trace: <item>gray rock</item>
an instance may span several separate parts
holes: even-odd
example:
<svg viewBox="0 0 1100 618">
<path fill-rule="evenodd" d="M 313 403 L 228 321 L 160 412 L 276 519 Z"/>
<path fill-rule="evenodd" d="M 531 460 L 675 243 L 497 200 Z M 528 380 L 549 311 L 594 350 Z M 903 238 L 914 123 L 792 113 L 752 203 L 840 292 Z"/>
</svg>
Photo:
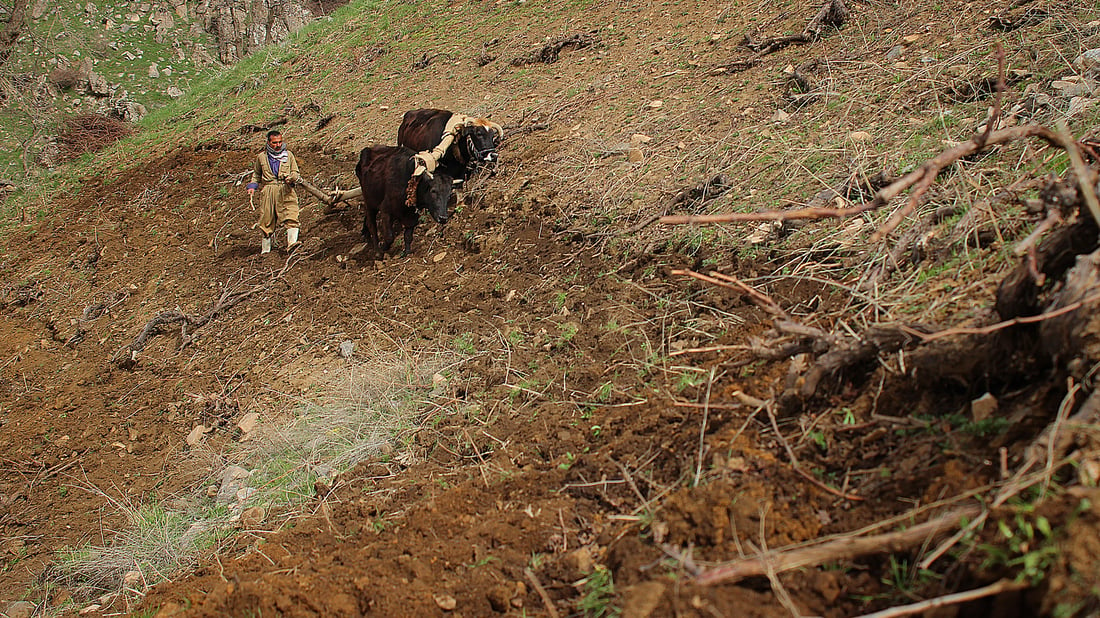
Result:
<svg viewBox="0 0 1100 618">
<path fill-rule="evenodd" d="M 196 546 L 201 538 L 209 531 L 211 524 L 205 521 L 197 521 L 190 526 L 180 538 L 180 548 L 185 550 Z"/>
<path fill-rule="evenodd" d="M 1074 67 L 1078 69 L 1084 76 L 1096 79 L 1100 79 L 1100 48 L 1094 48 L 1086 51 L 1074 60 Z"/>
<path fill-rule="evenodd" d="M 106 115 L 127 122 L 136 122 L 140 120 L 147 114 L 147 110 L 144 105 L 126 98 L 124 90 L 118 98 L 110 101 L 105 111 Z"/>
<path fill-rule="evenodd" d="M 167 89 L 166 93 L 169 97 L 176 98 L 180 98 L 184 94 L 182 90 L 175 86 L 171 86 Z"/>
<path fill-rule="evenodd" d="M 887 52 L 886 57 L 887 60 L 894 60 L 901 56 L 904 47 L 900 45 L 896 45 Z"/>
<path fill-rule="evenodd" d="M 238 503 L 238 492 L 245 488 L 250 475 L 249 471 L 238 466 L 230 466 L 224 472 L 221 480 L 221 484 L 216 497 L 216 504 L 221 505 L 234 505 Z"/>
<path fill-rule="evenodd" d="M 90 2 L 85 5 L 84 9 L 87 14 L 92 15 L 96 15 L 98 11 L 96 6 Z"/>
<path fill-rule="evenodd" d="M 89 75 L 88 82 L 88 86 L 87 90 L 89 94 L 98 97 L 107 97 L 110 93 L 110 88 L 106 79 L 97 73 L 93 72 Z"/>
<path fill-rule="evenodd" d="M 317 480 L 330 485 L 336 477 L 336 471 L 332 466 L 325 464 L 318 464 L 311 467 L 311 471 L 317 478 Z"/>
<path fill-rule="evenodd" d="M 50 7 L 50 3 L 49 0 L 35 0 L 31 9 L 31 16 L 33 20 L 36 20 L 42 18 Z"/>
<path fill-rule="evenodd" d="M 355 343 L 351 340 L 340 343 L 339 348 L 339 354 L 342 358 L 346 359 L 350 359 L 352 357 L 355 347 Z"/>
<path fill-rule="evenodd" d="M 160 73 L 158 70 L 158 64 L 154 62 L 150 66 L 148 70 L 148 78 L 156 79 L 160 77 Z"/>
</svg>

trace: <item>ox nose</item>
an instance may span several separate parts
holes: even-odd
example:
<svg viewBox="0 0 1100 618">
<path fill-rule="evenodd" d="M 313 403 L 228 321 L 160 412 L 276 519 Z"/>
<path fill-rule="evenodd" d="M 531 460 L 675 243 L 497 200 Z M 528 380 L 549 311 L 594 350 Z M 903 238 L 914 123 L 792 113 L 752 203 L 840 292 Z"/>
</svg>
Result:
<svg viewBox="0 0 1100 618">
<path fill-rule="evenodd" d="M 497 161 L 499 155 L 495 152 L 491 152 L 486 155 L 485 160 L 486 162 L 493 163 Z"/>
<path fill-rule="evenodd" d="M 449 217 L 447 216 L 443 216 L 439 217 L 438 222 L 440 225 L 444 225 L 449 221 Z"/>
</svg>

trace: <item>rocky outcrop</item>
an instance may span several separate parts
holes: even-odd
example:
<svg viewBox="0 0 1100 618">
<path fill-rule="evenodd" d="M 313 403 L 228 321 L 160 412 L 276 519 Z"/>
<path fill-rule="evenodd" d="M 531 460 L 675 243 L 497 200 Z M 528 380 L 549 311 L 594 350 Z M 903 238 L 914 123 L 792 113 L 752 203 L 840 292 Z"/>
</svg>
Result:
<svg viewBox="0 0 1100 618">
<path fill-rule="evenodd" d="M 218 45 L 217 60 L 227 64 L 234 63 L 263 46 L 283 41 L 289 35 L 304 27 L 313 16 L 298 0 L 287 0 L 280 2 L 267 2 L 263 0 L 200 0 L 194 8 L 194 23 L 215 38 Z"/>
</svg>

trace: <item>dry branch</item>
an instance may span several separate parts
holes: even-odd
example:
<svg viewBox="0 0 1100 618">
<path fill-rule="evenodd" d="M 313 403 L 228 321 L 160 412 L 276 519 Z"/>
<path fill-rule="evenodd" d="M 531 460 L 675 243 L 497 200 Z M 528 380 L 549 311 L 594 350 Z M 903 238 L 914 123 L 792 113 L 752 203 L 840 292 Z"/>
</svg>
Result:
<svg viewBox="0 0 1100 618">
<path fill-rule="evenodd" d="M 896 607 L 860 616 L 856 618 L 894 618 L 911 615 L 934 609 L 967 602 L 999 594 L 1007 591 L 1020 590 L 1030 587 L 1025 583 L 1015 582 L 1008 580 L 1001 580 L 987 586 L 972 590 L 947 595 L 903 606 Z"/>
<path fill-rule="evenodd" d="M 843 0 L 827 0 L 817 13 L 807 24 L 803 31 L 795 35 L 757 40 L 747 33 L 740 44 L 755 52 L 753 56 L 747 59 L 719 65 L 710 70 L 710 75 L 735 74 L 757 66 L 766 55 L 773 53 L 793 44 L 807 44 L 819 39 L 826 26 L 838 28 L 848 19 L 849 11 Z"/>
<path fill-rule="evenodd" d="M 131 343 L 123 350 L 116 354 L 113 360 L 126 369 L 132 368 L 136 362 L 137 355 L 143 350 L 148 340 L 160 333 L 165 326 L 179 324 L 181 331 L 181 349 L 189 344 L 193 337 L 194 332 L 230 309 L 258 293 L 268 290 L 272 285 L 283 278 L 287 272 L 304 257 L 299 253 L 290 255 L 283 267 L 271 275 L 265 282 L 243 289 L 227 287 L 215 302 L 213 307 L 202 316 L 194 316 L 178 310 L 168 310 L 160 312 L 149 321 Z"/>
<path fill-rule="evenodd" d="M 745 283 L 735 277 L 714 272 L 708 276 L 688 270 L 672 270 L 671 275 L 685 275 L 719 286 L 744 292 L 762 309 L 773 316 L 780 319 L 789 320 L 790 316 L 770 297 Z"/>
<path fill-rule="evenodd" d="M 696 582 L 703 586 L 727 582 L 736 582 L 749 577 L 766 575 L 771 570 L 777 573 L 872 554 L 902 551 L 939 535 L 955 527 L 963 520 L 974 516 L 980 512 L 977 507 L 966 507 L 951 512 L 929 521 L 900 531 L 865 537 L 854 536 L 842 538 L 819 545 L 792 550 L 772 550 L 755 557 L 736 561 L 705 571 L 696 577 Z"/>
<path fill-rule="evenodd" d="M 964 157 L 975 153 L 986 147 L 1008 143 L 1028 137 L 1037 137 L 1053 145 L 1062 147 L 1056 135 L 1045 127 L 1035 124 L 1027 124 L 992 132 L 982 147 L 978 143 L 979 136 L 946 150 L 913 171 L 878 191 L 871 200 L 853 208 L 827 208 L 819 207 L 782 211 L 765 211 L 750 213 L 729 213 L 709 215 L 672 215 L 660 217 L 658 222 L 668 225 L 727 223 L 734 222 L 799 220 L 850 217 L 879 209 L 907 189 L 923 181 L 929 184 L 942 169 Z M 894 230 L 895 224 L 891 227 L 885 227 L 876 233 L 878 239 Z"/>
<path fill-rule="evenodd" d="M 773 37 L 757 41 L 746 35 L 742 44 L 761 56 L 769 54 L 782 49 L 792 44 L 804 44 L 812 42 L 820 38 L 823 31 L 826 27 L 838 28 L 848 19 L 849 11 L 843 0 L 828 0 L 799 34 L 780 37 Z"/>
<path fill-rule="evenodd" d="M 542 47 L 524 56 L 515 58 L 509 63 L 514 67 L 519 67 L 531 64 L 541 63 L 548 64 L 556 62 L 559 58 L 561 51 L 582 49 L 597 44 L 598 40 L 595 36 L 589 33 L 580 33 L 555 39 L 549 42 Z"/>
</svg>

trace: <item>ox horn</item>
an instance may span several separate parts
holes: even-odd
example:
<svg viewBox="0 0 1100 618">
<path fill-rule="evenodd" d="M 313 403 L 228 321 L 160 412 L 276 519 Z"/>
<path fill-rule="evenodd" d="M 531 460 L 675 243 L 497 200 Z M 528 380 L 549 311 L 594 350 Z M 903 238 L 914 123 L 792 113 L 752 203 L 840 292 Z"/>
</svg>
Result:
<svg viewBox="0 0 1100 618">
<path fill-rule="evenodd" d="M 490 129 L 497 133 L 498 141 L 502 141 L 504 137 L 503 127 L 500 125 L 489 120 L 489 125 Z"/>
</svg>

